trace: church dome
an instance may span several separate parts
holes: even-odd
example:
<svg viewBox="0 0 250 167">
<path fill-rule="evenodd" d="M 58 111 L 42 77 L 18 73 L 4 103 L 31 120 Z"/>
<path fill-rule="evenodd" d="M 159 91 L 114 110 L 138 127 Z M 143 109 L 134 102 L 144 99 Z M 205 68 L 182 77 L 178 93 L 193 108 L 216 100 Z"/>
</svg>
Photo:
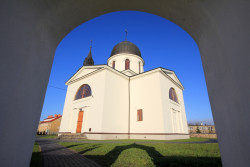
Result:
<svg viewBox="0 0 250 167">
<path fill-rule="evenodd" d="M 141 57 L 141 53 L 139 49 L 136 45 L 131 42 L 127 41 L 123 41 L 114 46 L 114 48 L 112 50 L 110 57 L 117 54 L 124 53 L 133 54 Z"/>
</svg>

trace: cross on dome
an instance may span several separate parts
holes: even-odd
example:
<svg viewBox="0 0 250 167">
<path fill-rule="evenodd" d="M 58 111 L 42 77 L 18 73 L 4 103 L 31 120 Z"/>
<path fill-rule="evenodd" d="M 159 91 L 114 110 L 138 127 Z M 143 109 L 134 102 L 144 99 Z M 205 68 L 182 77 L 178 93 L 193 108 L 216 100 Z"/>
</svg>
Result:
<svg viewBox="0 0 250 167">
<path fill-rule="evenodd" d="M 127 41 L 127 37 L 128 33 L 127 29 L 125 29 L 125 34 L 126 32 L 125 37 L 125 41 Z"/>
</svg>

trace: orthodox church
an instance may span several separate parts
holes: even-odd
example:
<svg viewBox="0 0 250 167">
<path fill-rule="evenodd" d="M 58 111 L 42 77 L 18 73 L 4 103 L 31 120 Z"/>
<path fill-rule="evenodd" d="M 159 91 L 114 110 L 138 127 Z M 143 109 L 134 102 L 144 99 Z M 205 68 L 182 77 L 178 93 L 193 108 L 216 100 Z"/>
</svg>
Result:
<svg viewBox="0 0 250 167">
<path fill-rule="evenodd" d="M 189 138 L 183 95 L 184 88 L 174 71 L 163 68 L 158 68 L 144 72 L 144 61 L 138 46 L 126 40 L 115 45 L 107 61 L 107 65 L 94 65 L 94 61 L 92 57 L 91 48 L 88 55 L 85 59 L 81 68 L 66 82 L 67 90 L 63 113 L 59 133 L 59 135 L 67 133 L 75 134 L 76 133 L 83 134 L 89 139 L 103 140 L 110 139 L 151 139 L 160 140 L 183 139 Z"/>
</svg>

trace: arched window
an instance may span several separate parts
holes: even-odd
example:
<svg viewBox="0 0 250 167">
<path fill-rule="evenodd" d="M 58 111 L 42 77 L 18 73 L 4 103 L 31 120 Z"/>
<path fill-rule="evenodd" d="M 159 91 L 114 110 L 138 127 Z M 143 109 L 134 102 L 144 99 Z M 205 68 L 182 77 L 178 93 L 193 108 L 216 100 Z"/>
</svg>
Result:
<svg viewBox="0 0 250 167">
<path fill-rule="evenodd" d="M 90 86 L 87 84 L 83 84 L 78 90 L 75 96 L 75 100 L 87 97 L 92 95 Z"/>
<path fill-rule="evenodd" d="M 179 103 L 178 100 L 176 93 L 174 88 L 170 88 L 169 93 L 169 98 L 177 103 Z"/>
<path fill-rule="evenodd" d="M 115 61 L 113 61 L 112 64 L 112 68 L 116 69 L 115 68 Z"/>
<path fill-rule="evenodd" d="M 126 59 L 125 62 L 125 70 L 130 69 L 130 63 L 129 59 Z"/>
</svg>

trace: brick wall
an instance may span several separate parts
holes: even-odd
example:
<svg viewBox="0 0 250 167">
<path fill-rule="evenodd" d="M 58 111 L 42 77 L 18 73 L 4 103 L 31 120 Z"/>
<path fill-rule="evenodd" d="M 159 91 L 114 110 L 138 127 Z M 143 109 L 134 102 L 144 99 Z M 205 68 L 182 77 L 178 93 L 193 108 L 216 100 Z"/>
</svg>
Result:
<svg viewBox="0 0 250 167">
<path fill-rule="evenodd" d="M 217 135 L 215 134 L 207 134 L 201 133 L 197 134 L 196 132 L 196 134 L 194 133 L 189 135 L 191 136 L 189 137 L 193 137 L 206 138 L 217 138 Z"/>
<path fill-rule="evenodd" d="M 42 123 L 39 123 L 38 130 L 36 131 L 42 132 L 47 131 L 49 135 L 50 134 L 58 134 L 61 121 L 61 119 L 62 117 L 59 118 L 53 121 L 44 123 L 40 122 Z"/>
<path fill-rule="evenodd" d="M 197 129 L 201 130 L 200 131 L 200 133 L 204 133 L 204 134 L 208 133 L 215 134 L 216 132 L 215 126 L 213 125 L 189 125 L 188 127 L 190 135 L 192 133 L 197 133 Z"/>
</svg>

